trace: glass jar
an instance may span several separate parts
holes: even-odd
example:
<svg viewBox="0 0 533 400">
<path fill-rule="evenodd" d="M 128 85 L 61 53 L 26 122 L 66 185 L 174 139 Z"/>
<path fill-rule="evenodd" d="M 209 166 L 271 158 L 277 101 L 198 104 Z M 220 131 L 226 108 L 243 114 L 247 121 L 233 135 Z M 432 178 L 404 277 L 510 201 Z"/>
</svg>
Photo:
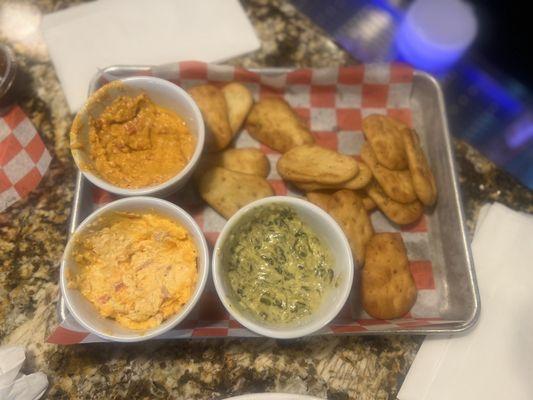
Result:
<svg viewBox="0 0 533 400">
<path fill-rule="evenodd" d="M 16 79 L 17 66 L 14 53 L 9 47 L 1 43 L 0 44 L 0 115 L 7 111 L 11 105 L 15 102 L 15 77 Z"/>
</svg>

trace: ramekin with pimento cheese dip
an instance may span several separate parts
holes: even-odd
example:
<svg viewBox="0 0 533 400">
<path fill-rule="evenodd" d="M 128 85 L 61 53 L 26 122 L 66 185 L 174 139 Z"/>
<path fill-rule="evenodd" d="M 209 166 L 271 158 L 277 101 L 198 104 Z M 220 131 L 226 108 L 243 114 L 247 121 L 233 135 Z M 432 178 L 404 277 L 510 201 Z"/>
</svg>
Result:
<svg viewBox="0 0 533 400">
<path fill-rule="evenodd" d="M 205 138 L 205 130 L 201 114 L 193 99 L 181 88 L 173 83 L 159 78 L 139 76 L 113 81 L 104 85 L 93 93 L 74 119 L 70 133 L 70 148 L 76 164 L 85 177 L 97 186 L 105 190 L 122 196 L 145 195 L 166 196 L 183 187 L 193 173 L 203 150 Z"/>
<path fill-rule="evenodd" d="M 149 339 L 167 332 L 187 316 L 201 297 L 207 280 L 209 264 L 209 251 L 204 235 L 195 220 L 185 211 L 171 202 L 153 197 L 129 197 L 111 202 L 90 214 L 76 229 L 66 246 L 60 270 L 60 289 L 69 312 L 80 325 L 94 334 L 111 341 L 130 342 Z"/>
<path fill-rule="evenodd" d="M 80 271 L 74 276 L 69 276 L 69 288 L 77 289 L 91 302 L 103 317 L 115 319 L 119 324 L 132 329 L 149 329 L 157 326 L 171 315 L 179 311 L 192 295 L 197 279 L 197 249 L 187 231 L 176 222 L 154 212 L 140 213 L 117 212 L 101 218 L 90 231 L 76 237 L 73 255 Z"/>
<path fill-rule="evenodd" d="M 134 97 L 126 96 L 117 97 L 98 117 L 91 120 L 89 132 L 89 153 L 94 171 L 112 184 L 126 188 L 139 188 L 163 183 L 183 169 L 190 159 L 195 147 L 195 139 L 184 120 L 177 114 L 155 104 L 145 92 Z"/>
</svg>

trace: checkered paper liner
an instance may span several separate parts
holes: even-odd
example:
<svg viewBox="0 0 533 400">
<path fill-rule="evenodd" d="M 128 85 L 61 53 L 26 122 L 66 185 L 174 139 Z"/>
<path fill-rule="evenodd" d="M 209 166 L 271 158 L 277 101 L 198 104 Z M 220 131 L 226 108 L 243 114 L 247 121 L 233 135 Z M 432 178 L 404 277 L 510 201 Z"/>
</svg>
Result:
<svg viewBox="0 0 533 400">
<path fill-rule="evenodd" d="M 19 106 L 13 106 L 7 113 L 0 118 L 0 213 L 17 201 L 26 197 L 39 183 L 50 165 L 51 157 L 35 127 Z"/>
<path fill-rule="evenodd" d="M 208 81 L 218 86 L 230 81 L 237 81 L 247 85 L 256 100 L 268 96 L 280 96 L 287 100 L 308 125 L 318 144 L 358 158 L 361 146 L 364 140 L 361 128 L 362 118 L 370 114 L 377 113 L 393 116 L 411 125 L 411 113 L 409 102 L 413 73 L 411 68 L 398 64 L 383 64 L 321 69 L 300 69 L 278 74 L 258 73 L 237 67 L 213 65 L 200 62 L 183 62 L 153 68 L 145 74 L 163 78 L 185 88 Z M 418 291 L 417 301 L 407 316 L 394 320 L 379 320 L 372 318 L 361 309 L 355 287 L 345 306 L 336 318 L 327 326 L 315 334 L 358 334 L 389 330 L 407 330 L 416 327 L 423 327 L 452 322 L 441 317 L 439 310 L 439 301 L 443 288 L 436 287 L 430 251 L 429 240 L 430 234 L 428 220 L 425 215 L 415 224 L 399 229 L 391 224 L 380 212 L 372 212 L 371 219 L 376 232 L 400 232 L 406 246 L 411 269 Z M 210 278 L 199 303 L 184 322 L 158 338 L 225 337 L 249 337 L 257 335 L 242 326 L 229 315 L 218 298 Z M 192 185 L 188 185 L 184 190 L 167 198 L 189 212 L 201 228 L 212 248 L 226 220 L 202 201 Z M 301 192 L 286 184 L 277 173 L 275 166 L 280 154 L 253 139 L 245 129 L 235 139 L 235 147 L 253 147 L 261 149 L 267 156 L 272 168 L 268 179 L 277 195 L 303 196 Z M 104 341 L 80 327 L 69 314 L 47 341 L 54 343 L 66 344 Z M 113 199 L 113 195 L 91 185 L 94 210 Z M 98 84 L 102 85 L 111 80 L 124 77 L 103 76 Z"/>
</svg>

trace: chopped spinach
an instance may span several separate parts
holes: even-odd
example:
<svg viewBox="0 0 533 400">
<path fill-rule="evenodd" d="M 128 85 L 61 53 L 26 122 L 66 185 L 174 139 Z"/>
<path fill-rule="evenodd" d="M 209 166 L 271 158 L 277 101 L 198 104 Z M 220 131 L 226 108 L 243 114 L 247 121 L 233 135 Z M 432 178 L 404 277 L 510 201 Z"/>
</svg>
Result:
<svg viewBox="0 0 533 400">
<path fill-rule="evenodd" d="M 223 250 L 223 263 L 226 268 L 228 280 L 241 306 L 251 311 L 266 321 L 286 323 L 300 319 L 312 313 L 319 305 L 326 290 L 334 285 L 334 272 L 331 267 L 332 256 L 316 234 L 299 218 L 295 210 L 289 206 L 271 205 L 256 209 L 253 215 L 234 228 Z"/>
</svg>

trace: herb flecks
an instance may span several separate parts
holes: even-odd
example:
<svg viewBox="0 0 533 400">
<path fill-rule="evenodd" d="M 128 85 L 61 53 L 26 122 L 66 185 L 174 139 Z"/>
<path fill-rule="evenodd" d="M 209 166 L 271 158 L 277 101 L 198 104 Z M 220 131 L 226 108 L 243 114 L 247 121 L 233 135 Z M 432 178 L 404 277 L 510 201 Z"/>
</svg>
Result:
<svg viewBox="0 0 533 400">
<path fill-rule="evenodd" d="M 318 237 L 299 217 L 292 207 L 280 205 L 272 205 L 259 208 L 231 232 L 223 254 L 223 262 L 226 267 L 229 282 L 237 299 L 241 306 L 265 321 L 287 323 L 304 318 L 313 312 L 319 305 L 326 290 L 334 285 L 334 274 L 331 254 Z"/>
</svg>

